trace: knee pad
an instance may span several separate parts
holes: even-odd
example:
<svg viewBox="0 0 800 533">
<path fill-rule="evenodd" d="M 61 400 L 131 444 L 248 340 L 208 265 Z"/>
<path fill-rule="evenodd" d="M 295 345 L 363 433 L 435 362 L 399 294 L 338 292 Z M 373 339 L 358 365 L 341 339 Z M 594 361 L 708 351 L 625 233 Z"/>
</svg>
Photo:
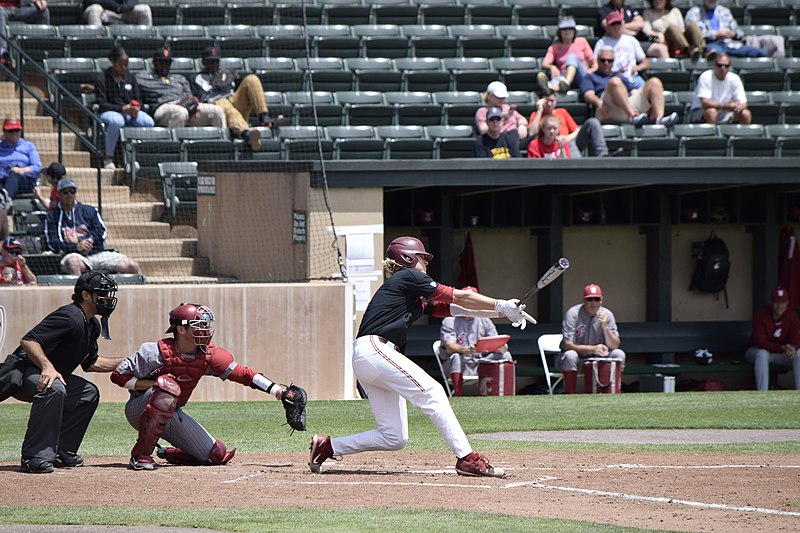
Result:
<svg viewBox="0 0 800 533">
<path fill-rule="evenodd" d="M 225 444 L 217 438 L 209 453 L 209 460 L 212 465 L 223 465 L 230 461 L 234 456 L 237 449 L 235 448 L 229 451 L 227 449 Z"/>
<path fill-rule="evenodd" d="M 140 418 L 138 426 L 139 437 L 132 453 L 132 456 L 151 455 L 160 436 L 171 419 L 178 404 L 178 397 L 180 393 L 180 387 L 174 379 L 166 376 L 160 376 L 154 386 L 148 403 Z"/>
</svg>

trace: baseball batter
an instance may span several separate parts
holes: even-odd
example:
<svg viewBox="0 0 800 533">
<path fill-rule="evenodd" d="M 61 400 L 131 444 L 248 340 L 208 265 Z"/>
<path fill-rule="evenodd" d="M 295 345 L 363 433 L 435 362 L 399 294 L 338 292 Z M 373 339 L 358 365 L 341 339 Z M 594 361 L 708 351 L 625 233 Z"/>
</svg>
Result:
<svg viewBox="0 0 800 533">
<path fill-rule="evenodd" d="M 611 311 L 603 306 L 603 295 L 600 287 L 595 284 L 585 286 L 583 302 L 568 309 L 562 323 L 562 347 L 563 351 L 558 360 L 558 368 L 563 372 L 566 394 L 575 394 L 577 386 L 578 365 L 581 358 L 596 357 L 604 357 L 620 361 L 620 365 L 624 368 L 626 355 L 619 347 L 621 343 L 615 317 Z"/>
<path fill-rule="evenodd" d="M 339 438 L 315 435 L 311 440 L 309 466 L 312 472 L 320 473 L 322 465 L 327 459 L 366 451 L 403 449 L 408 441 L 407 400 L 422 410 L 433 422 L 457 458 L 456 469 L 458 475 L 504 477 L 504 470 L 492 466 L 485 457 L 473 451 L 452 409 L 442 386 L 403 354 L 408 327 L 424 314 L 443 317 L 452 315 L 482 317 L 506 316 L 518 327 L 524 328 L 527 321 L 534 322 L 517 300 L 496 300 L 475 292 L 459 290 L 440 284 L 426 274 L 427 265 L 434 258 L 415 237 L 400 237 L 393 240 L 388 248 L 384 266 L 391 276 L 378 290 L 367 307 L 356 338 L 352 357 L 354 373 L 366 393 L 378 429 Z"/>
<path fill-rule="evenodd" d="M 233 355 L 224 349 L 212 344 L 214 315 L 207 306 L 183 302 L 169 313 L 170 328 L 165 333 L 173 333 L 175 338 L 143 343 L 137 352 L 122 360 L 112 374 L 111 380 L 118 385 L 131 390 L 130 398 L 125 407 L 126 420 L 138 431 L 138 438 L 132 450 L 129 465 L 133 470 L 154 470 L 154 461 L 152 454 L 160 437 L 174 446 L 159 449 L 158 456 L 174 464 L 197 465 L 224 465 L 234 456 L 236 449 L 228 450 L 223 442 L 211 436 L 204 427 L 182 410 L 203 375 L 212 375 L 224 380 L 230 380 L 274 395 L 286 405 L 291 396 L 300 395 L 304 405 L 305 393 L 299 386 L 288 387 L 272 382 L 263 375 L 235 362 Z"/>
</svg>

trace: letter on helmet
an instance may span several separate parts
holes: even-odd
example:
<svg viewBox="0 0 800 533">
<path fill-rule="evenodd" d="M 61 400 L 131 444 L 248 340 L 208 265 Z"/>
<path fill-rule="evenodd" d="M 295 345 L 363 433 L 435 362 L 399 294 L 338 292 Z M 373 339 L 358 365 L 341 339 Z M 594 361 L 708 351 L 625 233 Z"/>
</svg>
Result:
<svg viewBox="0 0 800 533">
<path fill-rule="evenodd" d="M 393 260 L 398 264 L 405 267 L 412 268 L 419 262 L 418 255 L 422 256 L 428 263 L 433 259 L 433 255 L 426 251 L 423 244 L 419 239 L 408 236 L 396 238 L 391 242 L 387 250 L 387 257 Z"/>
</svg>

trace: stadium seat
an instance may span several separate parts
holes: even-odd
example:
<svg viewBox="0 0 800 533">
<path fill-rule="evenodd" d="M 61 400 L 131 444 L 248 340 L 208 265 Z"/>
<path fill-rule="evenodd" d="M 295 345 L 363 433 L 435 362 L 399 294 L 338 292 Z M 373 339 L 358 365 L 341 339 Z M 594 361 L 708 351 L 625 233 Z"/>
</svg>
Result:
<svg viewBox="0 0 800 533">
<path fill-rule="evenodd" d="M 41 62 L 44 58 L 52 58 L 65 57 L 67 53 L 66 40 L 58 34 L 58 30 L 55 26 L 18 23 L 12 23 L 8 25 L 8 32 L 9 38 L 15 39 L 20 48 L 26 53 L 35 61 Z"/>
<path fill-rule="evenodd" d="M 166 162 L 158 164 L 159 174 L 161 178 L 164 204 L 170 214 L 172 223 L 176 220 L 178 213 L 196 214 L 197 206 L 197 163 L 193 161 L 185 162 Z"/>
<path fill-rule="evenodd" d="M 434 140 L 435 157 L 438 159 L 469 158 L 473 158 L 474 132 L 473 126 L 462 125 L 460 126 L 427 126 L 425 129 L 427 137 Z"/>
<path fill-rule="evenodd" d="M 83 22 L 83 8 L 80 2 L 70 3 L 60 2 L 48 2 L 48 9 L 50 16 L 50 24 L 54 26 L 59 27 L 64 25 L 79 24 Z"/>
<path fill-rule="evenodd" d="M 552 43 L 552 38 L 543 36 L 533 36 L 509 35 L 506 39 L 506 45 L 509 57 L 544 57 L 548 48 Z"/>
<path fill-rule="evenodd" d="M 343 113 L 342 106 L 335 102 L 332 92 L 326 91 L 315 91 L 312 105 L 311 93 L 307 91 L 300 92 L 290 92 L 285 94 L 287 104 L 292 105 L 296 125 L 301 126 L 312 126 L 316 124 L 323 126 L 340 126 L 343 122 Z M 314 114 L 316 111 L 316 123 Z"/>
<path fill-rule="evenodd" d="M 205 127 L 182 127 L 172 129 L 172 133 L 175 140 L 181 143 L 181 161 L 216 160 L 234 160 L 234 145 L 231 139 L 227 128 Z"/>
<path fill-rule="evenodd" d="M 364 5 L 357 0 L 324 0 L 322 19 L 324 24 L 335 25 L 344 25 L 351 26 L 359 24 L 369 24 L 371 17 L 371 10 L 370 6 Z"/>
<path fill-rule="evenodd" d="M 384 94 L 387 104 L 394 106 L 396 110 L 396 123 L 399 125 L 418 125 L 425 126 L 441 124 L 443 114 L 441 105 L 433 103 L 432 94 L 425 92 L 388 92 Z"/>
<path fill-rule="evenodd" d="M 264 56 L 265 50 L 263 38 L 256 35 L 254 27 L 247 25 L 222 25 L 220 26 L 209 26 L 206 28 L 209 36 L 215 37 L 216 41 L 216 45 L 220 48 L 223 57 L 233 57 L 240 58 Z"/>
<path fill-rule="evenodd" d="M 360 39 L 361 47 L 363 56 L 369 58 L 394 58 L 407 57 L 409 52 L 408 40 L 402 33 L 400 26 L 392 24 L 379 24 L 377 25 L 358 25 L 353 27 L 353 34 Z"/>
<path fill-rule="evenodd" d="M 360 57 L 361 53 L 361 43 L 359 38 L 353 36 L 348 26 L 342 25 L 329 26 L 323 25 L 307 26 L 308 35 L 312 40 L 313 53 L 318 57 L 328 57 L 349 58 Z"/>
<path fill-rule="evenodd" d="M 380 126 L 393 124 L 394 118 L 394 107 L 386 104 L 383 98 L 382 93 L 374 91 L 355 91 L 353 92 L 337 92 L 335 95 L 336 101 L 345 108 L 346 125 L 357 125 Z"/>
<path fill-rule="evenodd" d="M 787 124 L 783 125 L 770 125 L 766 127 L 767 135 L 775 140 L 776 152 L 776 156 L 781 157 L 800 157 L 800 124 Z"/>
<path fill-rule="evenodd" d="M 763 2 L 758 0 L 748 0 L 745 9 L 745 15 L 743 22 L 750 25 L 768 25 L 777 26 L 794 24 L 795 22 L 791 7 L 778 6 L 779 0 L 764 0 Z"/>
<path fill-rule="evenodd" d="M 673 135 L 679 139 L 680 143 L 681 157 L 723 157 L 727 155 L 727 140 L 718 136 L 716 126 L 709 124 L 676 124 L 673 128 Z"/>
<path fill-rule="evenodd" d="M 722 124 L 717 127 L 720 137 L 728 140 L 729 154 L 734 157 L 773 157 L 775 153 L 775 148 L 774 139 L 765 138 L 765 131 L 763 126 L 759 124 L 742 125 L 734 124 Z"/>
<path fill-rule="evenodd" d="M 460 56 L 468 58 L 471 57 L 488 58 L 505 56 L 505 42 L 504 38 L 498 36 L 493 26 L 487 25 L 456 25 L 450 27 L 451 35 L 457 39 L 460 52 Z"/>
<path fill-rule="evenodd" d="M 527 91 L 532 93 L 537 91 L 538 87 L 536 77 L 539 71 L 539 64 L 537 59 L 532 57 L 510 57 L 508 58 L 493 58 L 491 61 L 492 68 L 499 71 L 500 78 L 507 87 L 509 91 Z"/>
<path fill-rule="evenodd" d="M 353 73 L 355 85 L 355 90 L 362 91 L 374 91 L 383 92 L 400 90 L 403 82 L 402 75 L 399 71 L 395 70 L 392 61 L 388 58 L 349 58 L 344 61 L 345 68 Z"/>
<path fill-rule="evenodd" d="M 678 157 L 680 149 L 679 140 L 671 137 L 668 129 L 662 125 L 648 125 L 638 128 L 627 124 L 622 126 L 623 134 L 626 139 L 632 139 L 635 145 L 634 152 L 637 157 Z"/>
<path fill-rule="evenodd" d="M 329 160 L 333 158 L 333 142 L 329 139 L 324 138 L 325 133 L 323 129 L 312 126 L 283 126 L 280 131 L 280 138 L 283 144 L 283 150 L 284 158 L 288 160 L 299 160 L 320 159 L 320 149 L 323 157 L 321 158 Z"/>
<path fill-rule="evenodd" d="M 257 34 L 265 39 L 265 45 L 267 49 L 267 55 L 271 57 L 305 57 L 307 41 L 304 28 L 297 25 L 283 25 L 281 26 L 260 26 L 256 27 Z"/>
<path fill-rule="evenodd" d="M 216 1 L 210 0 L 179 0 L 178 13 L 178 19 L 182 25 L 192 25 L 211 26 L 224 24 L 226 20 L 226 7 Z"/>
<path fill-rule="evenodd" d="M 276 10 L 279 25 L 301 25 L 305 24 L 312 25 L 318 25 L 322 24 L 322 7 L 308 3 L 302 4 L 300 1 L 290 2 L 286 0 L 281 0 Z"/>
<path fill-rule="evenodd" d="M 425 138 L 425 133 L 422 126 L 381 126 L 376 128 L 376 133 L 379 138 L 384 140 L 385 146 L 386 159 L 433 159 L 433 140 Z"/>
<path fill-rule="evenodd" d="M 241 0 L 235 0 L 236 3 L 227 5 L 227 13 L 228 23 L 236 25 L 241 24 L 248 24 L 253 26 L 266 25 L 273 25 L 275 22 L 275 5 L 261 0 L 246 3 Z"/>
<path fill-rule="evenodd" d="M 155 26 L 174 25 L 178 23 L 178 7 L 175 5 L 168 5 L 163 2 L 151 2 L 147 2 L 151 9 L 153 24 Z"/>
<path fill-rule="evenodd" d="M 68 48 L 68 56 L 75 58 L 91 58 L 106 57 L 109 51 L 114 45 L 114 39 L 110 37 L 104 26 L 77 25 L 68 25 L 59 27 L 60 35 L 65 38 Z"/>
<path fill-rule="evenodd" d="M 617 125 L 603 125 L 602 128 L 603 135 L 610 153 L 622 148 L 621 156 L 631 157 L 635 155 L 635 144 L 634 140 L 625 138 L 622 127 Z"/>
<path fill-rule="evenodd" d="M 401 25 L 418 24 L 420 17 L 417 5 L 411 4 L 409 0 L 364 0 L 364 4 L 370 6 L 374 24 L 386 24 Z"/>
<path fill-rule="evenodd" d="M 779 106 L 781 115 L 780 124 L 800 124 L 800 92 L 785 91 L 787 92 L 775 92 L 771 93 L 771 97 L 775 105 Z"/>
<path fill-rule="evenodd" d="M 468 0 L 464 2 L 467 6 L 467 19 L 470 24 L 487 24 L 492 26 L 507 25 L 511 24 L 513 20 L 513 7 L 505 4 L 502 0 Z"/>
<path fill-rule="evenodd" d="M 194 58 L 198 58 L 204 49 L 214 45 L 214 39 L 207 35 L 204 27 L 199 25 L 169 25 L 162 26 L 159 30 L 165 41 L 167 47 L 170 48 L 175 58 L 185 57 Z"/>
<path fill-rule="evenodd" d="M 746 91 L 748 107 L 752 114 L 752 122 L 756 124 L 779 124 L 781 117 L 781 107 L 773 103 L 770 97 L 770 93 L 763 91 Z"/>
<path fill-rule="evenodd" d="M 403 26 L 404 34 L 408 36 L 412 55 L 416 57 L 436 57 L 440 58 L 457 57 L 458 53 L 458 43 L 457 39 L 449 35 L 449 31 L 446 26 L 438 25 Z"/>
<path fill-rule="evenodd" d="M 450 89 L 451 81 L 450 73 L 443 68 L 439 58 L 400 58 L 394 60 L 395 67 L 402 72 L 405 90 L 410 91 L 419 91 L 428 92 L 445 91 Z"/>
<path fill-rule="evenodd" d="M 334 142 L 334 159 L 344 160 L 361 159 L 378 160 L 383 159 L 384 142 L 376 137 L 372 126 L 340 126 L 326 128 L 328 137 Z"/>
<path fill-rule="evenodd" d="M 121 131 L 121 140 L 125 172 L 130 176 L 131 190 L 135 190 L 137 179 L 156 179 L 159 175 L 157 166 L 159 162 L 180 162 L 181 152 L 180 142 L 175 141 L 169 128 L 156 127 L 150 128 L 135 128 L 123 127 Z"/>
<path fill-rule="evenodd" d="M 598 7 L 594 2 L 588 2 L 584 0 L 560 0 L 559 3 L 561 6 L 560 17 L 570 16 L 574 19 L 577 25 L 592 27 L 596 24 Z"/>
<path fill-rule="evenodd" d="M 557 23 L 559 16 L 559 8 L 550 4 L 549 0 L 508 0 L 508 4 L 512 6 L 514 14 L 513 18 L 513 22 L 520 25 L 539 25 L 543 26 Z"/>
<path fill-rule="evenodd" d="M 411 0 L 411 4 L 417 4 L 420 12 L 420 19 L 422 24 L 429 25 L 439 25 L 450 26 L 464 24 L 466 19 L 466 6 L 458 4 L 452 0 Z"/>
<path fill-rule="evenodd" d="M 480 93 L 476 91 L 463 92 L 453 91 L 446 92 L 436 92 L 433 94 L 434 102 L 443 105 L 445 120 L 445 125 L 455 126 L 464 125 L 474 127 L 475 123 L 475 113 L 483 104 L 481 100 Z"/>
</svg>

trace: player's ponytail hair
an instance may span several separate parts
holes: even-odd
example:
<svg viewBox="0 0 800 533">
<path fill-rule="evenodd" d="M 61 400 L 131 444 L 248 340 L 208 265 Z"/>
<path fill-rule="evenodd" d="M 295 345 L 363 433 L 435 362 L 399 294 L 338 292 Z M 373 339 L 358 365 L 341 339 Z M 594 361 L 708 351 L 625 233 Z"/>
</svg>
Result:
<svg viewBox="0 0 800 533">
<path fill-rule="evenodd" d="M 383 267 L 387 276 L 385 277 L 389 277 L 400 270 L 405 267 L 401 265 L 394 260 L 390 258 L 385 258 L 382 262 Z"/>
</svg>

